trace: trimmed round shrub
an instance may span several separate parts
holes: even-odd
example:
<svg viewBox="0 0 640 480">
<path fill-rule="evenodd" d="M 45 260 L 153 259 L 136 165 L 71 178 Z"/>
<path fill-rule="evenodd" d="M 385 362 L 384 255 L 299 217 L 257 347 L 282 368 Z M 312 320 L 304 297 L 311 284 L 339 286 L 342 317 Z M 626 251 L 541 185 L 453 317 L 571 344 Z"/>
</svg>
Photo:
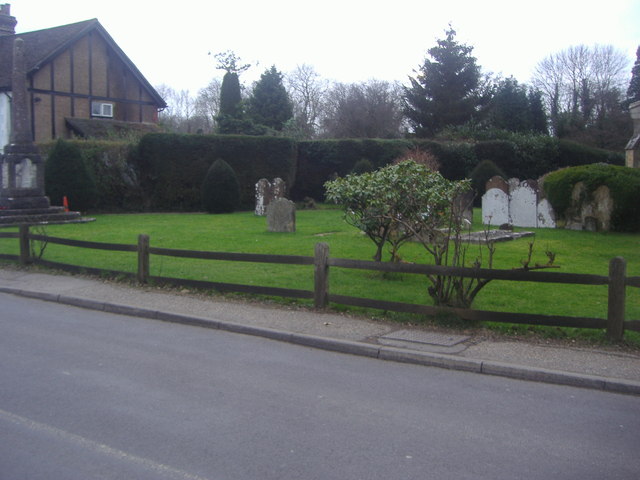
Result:
<svg viewBox="0 0 640 480">
<path fill-rule="evenodd" d="M 371 172 L 375 170 L 373 164 L 367 158 L 362 158 L 355 164 L 351 172 L 353 174 L 359 175 L 367 172 Z"/>
<path fill-rule="evenodd" d="M 640 231 L 640 182 L 640 170 L 626 167 L 602 164 L 592 164 L 562 169 L 551 173 L 544 178 L 544 189 L 550 203 L 558 214 L 565 217 L 567 211 L 572 205 L 572 193 L 574 185 L 580 182 L 584 183 L 587 195 L 591 196 L 599 186 L 606 185 L 609 189 L 614 204 L 611 220 L 611 229 L 616 231 L 633 232 Z"/>
<path fill-rule="evenodd" d="M 62 205 L 64 195 L 68 200 L 70 210 L 85 211 L 94 206 L 97 198 L 97 189 L 95 183 L 88 170 L 82 157 L 82 153 L 78 146 L 65 140 L 59 139 L 49 154 L 45 164 L 45 191 L 50 200 L 52 205 Z"/>
<path fill-rule="evenodd" d="M 208 213 L 230 213 L 236 210 L 240 203 L 240 189 L 238 180 L 235 172 L 228 163 L 221 159 L 217 159 L 208 170 L 202 185 L 202 200 L 204 208 Z"/>
<path fill-rule="evenodd" d="M 476 200 L 479 201 L 479 200 L 485 192 L 485 187 L 488 180 L 497 175 L 505 179 L 507 178 L 504 172 L 491 160 L 482 160 L 470 173 L 471 184 L 476 193 Z"/>
</svg>

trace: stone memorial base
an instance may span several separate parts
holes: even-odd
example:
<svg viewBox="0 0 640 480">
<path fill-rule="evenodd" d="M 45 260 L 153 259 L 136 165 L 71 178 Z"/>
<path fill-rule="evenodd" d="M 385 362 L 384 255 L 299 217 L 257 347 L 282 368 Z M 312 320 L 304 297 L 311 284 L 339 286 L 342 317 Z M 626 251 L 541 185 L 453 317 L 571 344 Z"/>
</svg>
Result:
<svg viewBox="0 0 640 480">
<path fill-rule="evenodd" d="M 64 207 L 49 207 L 47 208 L 39 208 L 29 209 L 27 208 L 13 209 L 0 208 L 0 228 L 5 227 L 25 225 L 39 225 L 54 224 L 77 223 L 84 223 L 96 220 L 92 218 L 81 217 L 80 212 L 67 212 Z"/>
</svg>

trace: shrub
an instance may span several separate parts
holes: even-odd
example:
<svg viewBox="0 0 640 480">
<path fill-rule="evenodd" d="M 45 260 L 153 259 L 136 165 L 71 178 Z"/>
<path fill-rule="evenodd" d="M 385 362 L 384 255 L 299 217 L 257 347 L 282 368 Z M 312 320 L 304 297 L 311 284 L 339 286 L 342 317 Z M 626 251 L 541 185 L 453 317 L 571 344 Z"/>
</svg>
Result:
<svg viewBox="0 0 640 480">
<path fill-rule="evenodd" d="M 373 164 L 368 159 L 364 158 L 356 163 L 353 168 L 351 172 L 353 174 L 358 175 L 375 170 Z"/>
<path fill-rule="evenodd" d="M 240 190 L 238 180 L 234 171 L 228 163 L 221 159 L 217 159 L 209 168 L 202 184 L 202 202 L 205 209 L 208 213 L 230 213 L 236 210 L 240 203 Z"/>
<path fill-rule="evenodd" d="M 483 160 L 471 171 L 470 176 L 472 187 L 476 193 L 476 200 L 480 199 L 485 192 L 485 187 L 488 180 L 497 175 L 505 179 L 507 178 L 505 174 L 495 163 L 490 160 Z"/>
<path fill-rule="evenodd" d="M 81 152 L 77 145 L 61 139 L 56 142 L 45 163 L 45 190 L 53 205 L 62 205 L 64 195 L 68 200 L 70 208 L 74 210 L 86 211 L 95 205 L 97 193 L 95 183 L 83 161 Z"/>
<path fill-rule="evenodd" d="M 544 179 L 544 189 L 548 199 L 557 214 L 564 217 L 572 202 L 572 192 L 574 185 L 580 182 L 584 183 L 587 195 L 591 195 L 599 186 L 606 185 L 609 189 L 614 203 L 611 221 L 611 229 L 617 231 L 635 232 L 640 231 L 640 211 L 638 207 L 640 203 L 640 170 L 619 166 L 599 164 L 593 164 L 567 168 L 553 172 Z"/>
</svg>

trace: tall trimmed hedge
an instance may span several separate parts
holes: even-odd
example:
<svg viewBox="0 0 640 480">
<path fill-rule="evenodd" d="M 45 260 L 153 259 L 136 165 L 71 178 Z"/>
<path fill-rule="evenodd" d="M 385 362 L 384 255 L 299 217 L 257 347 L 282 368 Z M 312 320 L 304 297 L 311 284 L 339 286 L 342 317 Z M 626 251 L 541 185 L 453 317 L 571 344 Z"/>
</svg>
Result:
<svg viewBox="0 0 640 480">
<path fill-rule="evenodd" d="M 90 174 L 82 157 L 81 150 L 73 143 L 60 139 L 55 144 L 49 154 L 45 164 L 45 191 L 53 206 L 63 206 L 63 198 L 67 197 L 71 210 L 85 211 L 95 206 L 97 193 L 94 180 Z"/>
<path fill-rule="evenodd" d="M 344 176 L 352 171 L 356 163 L 364 159 L 369 160 L 375 169 L 388 164 L 403 154 L 411 145 L 410 141 L 396 140 L 347 139 L 343 140 L 335 140 L 299 141 L 298 146 L 296 181 L 291 193 L 293 199 L 298 200 L 309 197 L 319 200 L 324 200 L 324 183 L 336 176 Z"/>
<path fill-rule="evenodd" d="M 142 211 L 142 200 L 141 193 L 138 183 L 138 173 L 131 161 L 131 153 L 135 147 L 131 144 L 121 141 L 82 140 L 66 140 L 68 144 L 73 145 L 80 153 L 83 161 L 95 185 L 95 199 L 93 210 L 114 212 L 123 211 Z M 56 142 L 38 145 L 42 156 L 48 157 L 56 144 Z M 47 169 L 45 165 L 45 173 Z"/>
<path fill-rule="evenodd" d="M 236 173 L 240 187 L 240 207 L 251 208 L 254 202 L 256 182 L 261 178 L 273 179 L 280 176 L 290 188 L 295 179 L 296 144 L 293 140 L 285 138 L 224 135 L 149 134 L 140 140 L 135 156 L 135 162 L 140 173 L 140 182 L 145 202 L 144 208 L 151 210 L 193 211 L 201 209 L 201 185 L 209 167 L 217 158 L 224 158 Z"/>
<path fill-rule="evenodd" d="M 319 201 L 324 199 L 324 183 L 332 178 L 350 173 L 358 161 L 367 160 L 376 169 L 392 162 L 415 147 L 430 153 L 439 161 L 441 175 L 450 180 L 468 178 L 475 167 L 483 160 L 490 160 L 509 177 L 536 178 L 562 167 L 593 163 L 624 164 L 623 153 L 600 150 L 544 136 L 520 135 L 501 140 L 459 142 L 412 139 L 398 140 L 360 139 L 305 141 L 296 142 L 292 139 L 269 136 L 150 134 L 143 137 L 137 145 L 118 142 L 75 140 L 69 142 L 78 147 L 97 189 L 95 209 L 105 211 L 196 211 L 201 209 L 201 184 L 209 167 L 216 158 L 224 158 L 237 174 L 241 190 L 241 208 L 253 208 L 255 183 L 261 178 L 282 178 L 287 184 L 289 197 L 295 200 L 311 197 Z M 40 147 L 44 156 L 53 148 L 54 142 Z"/>
</svg>

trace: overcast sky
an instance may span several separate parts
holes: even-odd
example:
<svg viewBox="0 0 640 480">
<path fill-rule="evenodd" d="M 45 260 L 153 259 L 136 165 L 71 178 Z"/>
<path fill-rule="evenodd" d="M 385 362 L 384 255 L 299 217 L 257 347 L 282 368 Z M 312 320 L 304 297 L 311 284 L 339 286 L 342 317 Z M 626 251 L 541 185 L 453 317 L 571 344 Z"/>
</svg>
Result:
<svg viewBox="0 0 640 480">
<path fill-rule="evenodd" d="M 523 2 L 515 0 L 444 0 L 435 2 L 426 0 L 323 0 L 319 1 L 293 0 L 187 0 L 175 1 L 153 0 L 0 0 L 11 5 L 11 12 L 18 20 L 17 33 L 25 32 L 97 18 L 152 85 L 165 84 L 177 90 L 189 90 L 193 96 L 213 78 L 223 77 L 210 53 L 232 50 L 245 62 L 256 65 L 240 77 L 246 86 L 273 64 L 283 74 L 304 63 L 312 65 L 323 78 L 344 82 L 358 82 L 373 78 L 406 83 L 407 78 L 423 61 L 427 52 L 444 33 L 450 22 L 457 33 L 457 40 L 474 47 L 473 53 L 484 72 L 516 77 L 520 82 L 527 83 L 536 64 L 545 57 L 574 45 L 610 44 L 627 53 L 631 68 L 640 40 L 640 0 L 610 0 L 599 2 L 564 0 L 542 0 Z"/>
</svg>

